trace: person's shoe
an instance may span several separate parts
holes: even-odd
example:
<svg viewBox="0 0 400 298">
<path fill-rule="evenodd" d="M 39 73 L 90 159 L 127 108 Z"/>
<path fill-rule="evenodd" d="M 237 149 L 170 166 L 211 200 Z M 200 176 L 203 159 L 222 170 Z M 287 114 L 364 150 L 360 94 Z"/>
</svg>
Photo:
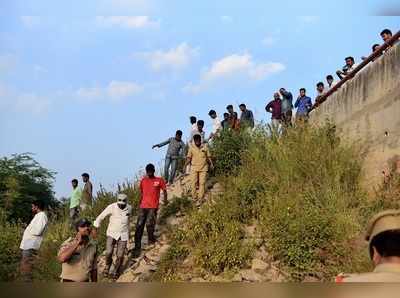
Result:
<svg viewBox="0 0 400 298">
<path fill-rule="evenodd" d="M 141 250 L 142 249 L 139 249 L 135 248 L 132 252 L 132 258 L 136 259 L 137 258 L 140 256 Z"/>
<path fill-rule="evenodd" d="M 111 276 L 111 277 L 113 280 L 117 280 L 118 279 L 120 275 L 116 272 L 114 272 Z"/>
</svg>

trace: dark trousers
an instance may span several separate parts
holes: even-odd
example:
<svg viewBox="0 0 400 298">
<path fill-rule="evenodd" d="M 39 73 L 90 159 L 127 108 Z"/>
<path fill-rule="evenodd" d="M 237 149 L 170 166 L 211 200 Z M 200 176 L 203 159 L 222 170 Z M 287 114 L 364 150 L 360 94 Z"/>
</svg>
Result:
<svg viewBox="0 0 400 298">
<path fill-rule="evenodd" d="M 140 249 L 141 247 L 141 242 L 144 230 L 145 224 L 148 235 L 148 242 L 153 244 L 156 240 L 154 234 L 158 209 L 154 208 L 141 208 L 140 207 L 136 226 L 135 235 L 135 249 Z"/>
<path fill-rule="evenodd" d="M 282 118 L 283 124 L 287 127 L 292 125 L 292 111 L 290 110 L 282 114 Z"/>
</svg>

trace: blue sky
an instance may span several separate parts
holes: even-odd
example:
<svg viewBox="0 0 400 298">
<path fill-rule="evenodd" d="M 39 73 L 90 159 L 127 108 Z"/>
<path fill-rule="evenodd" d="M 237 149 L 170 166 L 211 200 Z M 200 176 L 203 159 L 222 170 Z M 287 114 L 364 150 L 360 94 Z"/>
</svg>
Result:
<svg viewBox="0 0 400 298">
<path fill-rule="evenodd" d="M 133 0 L 61 1 L 0 1 L 0 156 L 7 156 L 13 153 L 32 152 L 43 165 L 58 172 L 55 187 L 58 196 L 67 196 L 70 191 L 70 180 L 86 171 L 90 173 L 97 189 L 100 183 L 109 188 L 117 183 L 132 178 L 148 162 L 160 163 L 166 150 L 151 150 L 151 145 L 172 136 L 177 129 L 189 131 L 188 116 L 193 114 L 206 121 L 207 132 L 211 126 L 207 113 L 211 107 L 221 114 L 227 104 L 246 103 L 260 121 L 269 121 L 263 107 L 271 98 L 274 91 L 284 86 L 296 95 L 300 87 L 306 87 L 309 95 L 314 97 L 314 84 L 342 66 L 344 56 L 353 55 L 357 60 L 370 53 L 371 45 L 380 41 L 379 32 L 384 28 L 399 29 L 400 16 L 375 16 L 393 14 L 394 10 L 389 9 L 394 2 L 370 1 L 333 1 L 329 3 L 314 1 L 301 2 L 295 1 L 185 1 Z"/>
</svg>

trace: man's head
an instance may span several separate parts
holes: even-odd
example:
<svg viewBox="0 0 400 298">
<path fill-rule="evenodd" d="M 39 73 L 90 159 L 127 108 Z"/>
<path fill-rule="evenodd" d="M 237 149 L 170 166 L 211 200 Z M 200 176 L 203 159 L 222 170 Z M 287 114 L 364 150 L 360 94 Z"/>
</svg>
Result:
<svg viewBox="0 0 400 298">
<path fill-rule="evenodd" d="M 197 134 L 195 136 L 194 134 L 193 140 L 195 145 L 199 147 L 201 146 L 202 140 L 201 135 Z"/>
<path fill-rule="evenodd" d="M 117 204 L 119 208 L 123 210 L 124 209 L 126 208 L 128 202 L 128 198 L 126 194 L 125 194 L 122 193 L 117 195 Z"/>
<path fill-rule="evenodd" d="M 183 133 L 181 130 L 177 130 L 175 136 L 175 138 L 177 141 L 181 141 Z"/>
<path fill-rule="evenodd" d="M 380 34 L 384 42 L 385 42 L 389 41 L 392 37 L 392 33 L 391 30 L 387 29 L 384 29 Z"/>
<path fill-rule="evenodd" d="M 375 52 L 380 46 L 380 44 L 374 44 L 372 47 L 372 52 Z"/>
<path fill-rule="evenodd" d="M 279 100 L 280 98 L 280 94 L 277 92 L 274 93 L 274 98 L 275 100 Z"/>
<path fill-rule="evenodd" d="M 71 182 L 73 188 L 75 189 L 78 185 L 78 180 L 77 179 L 73 179 Z"/>
<path fill-rule="evenodd" d="M 286 90 L 286 89 L 282 87 L 282 88 L 279 89 L 279 93 L 283 96 Z"/>
<path fill-rule="evenodd" d="M 233 106 L 234 105 L 228 105 L 226 108 L 229 113 L 232 114 L 233 114 L 234 111 Z"/>
<path fill-rule="evenodd" d="M 345 61 L 347 66 L 351 67 L 354 63 L 355 62 L 353 57 L 351 56 L 347 57 L 346 56 Z"/>
<path fill-rule="evenodd" d="M 229 115 L 230 117 L 229 113 L 224 113 L 223 116 L 224 116 L 224 120 L 229 120 Z"/>
<path fill-rule="evenodd" d="M 242 112 L 246 111 L 246 105 L 243 103 L 239 105 L 239 107 Z"/>
<path fill-rule="evenodd" d="M 91 232 L 91 223 L 88 219 L 84 218 L 78 220 L 75 225 L 76 230 L 84 239 L 86 238 L 87 240 Z"/>
<path fill-rule="evenodd" d="M 306 95 L 306 89 L 304 88 L 300 88 L 299 93 L 300 91 L 300 96 L 303 97 Z"/>
<path fill-rule="evenodd" d="M 317 82 L 316 88 L 317 86 L 317 90 L 320 92 L 323 92 L 324 90 L 324 83 L 323 82 L 319 82 L 318 84 Z"/>
<path fill-rule="evenodd" d="M 389 210 L 378 213 L 371 221 L 367 230 L 366 239 L 369 243 L 369 248 L 370 256 L 374 264 L 377 265 L 387 260 L 392 257 L 396 257 L 400 258 L 400 210 Z"/>
<path fill-rule="evenodd" d="M 192 125 L 197 123 L 197 118 L 195 116 L 191 116 L 190 118 L 190 122 Z"/>
<path fill-rule="evenodd" d="M 215 110 L 210 110 L 208 114 L 212 119 L 213 119 L 217 118 L 217 114 Z"/>
<path fill-rule="evenodd" d="M 202 120 L 198 120 L 197 123 L 197 127 L 199 132 L 202 132 L 204 127 L 204 121 Z"/>
<path fill-rule="evenodd" d="M 233 116 L 233 119 L 238 119 L 238 113 L 236 112 L 234 112 L 232 116 Z"/>
<path fill-rule="evenodd" d="M 146 174 L 149 178 L 153 178 L 155 173 L 155 167 L 154 165 L 150 163 L 151 164 L 146 165 L 145 172 L 146 170 Z"/>
<path fill-rule="evenodd" d="M 32 202 L 32 207 L 31 205 L 32 213 L 34 213 L 35 214 L 44 210 L 44 202 L 40 200 L 36 200 Z"/>
<path fill-rule="evenodd" d="M 326 80 L 329 85 L 333 83 L 334 79 L 332 75 L 327 75 L 326 78 Z"/>
<path fill-rule="evenodd" d="M 88 173 L 84 173 L 80 176 L 82 176 L 83 183 L 84 181 L 85 183 L 89 181 L 89 174 Z"/>
</svg>

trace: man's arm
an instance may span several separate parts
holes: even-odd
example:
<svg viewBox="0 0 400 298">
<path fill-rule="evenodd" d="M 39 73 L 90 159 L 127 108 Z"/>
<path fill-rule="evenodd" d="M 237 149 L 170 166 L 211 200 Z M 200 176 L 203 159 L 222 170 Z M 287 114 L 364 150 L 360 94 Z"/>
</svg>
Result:
<svg viewBox="0 0 400 298">
<path fill-rule="evenodd" d="M 300 97 L 298 97 L 295 103 L 294 107 L 297 108 L 300 102 Z"/>
<path fill-rule="evenodd" d="M 265 110 L 269 113 L 271 113 L 272 102 L 269 102 L 265 108 Z"/>
<path fill-rule="evenodd" d="M 93 235 L 95 239 L 97 235 L 97 230 L 100 226 L 102 221 L 108 216 L 112 214 L 112 208 L 110 204 L 109 206 L 107 206 L 95 220 L 93 225 L 95 229 L 93 231 Z"/>
<path fill-rule="evenodd" d="M 160 148 L 170 143 L 170 139 L 167 140 L 163 142 L 152 146 L 152 150 L 153 149 L 157 147 Z"/>
<path fill-rule="evenodd" d="M 71 257 L 74 253 L 78 247 L 82 239 L 80 234 L 78 232 L 74 240 L 70 243 L 64 247 L 61 248 L 59 253 L 57 257 L 59 262 L 62 263 L 67 262 Z"/>
<path fill-rule="evenodd" d="M 310 111 L 312 107 L 312 101 L 310 97 L 309 99 L 308 97 L 306 106 L 308 110 L 309 111 Z"/>
</svg>

